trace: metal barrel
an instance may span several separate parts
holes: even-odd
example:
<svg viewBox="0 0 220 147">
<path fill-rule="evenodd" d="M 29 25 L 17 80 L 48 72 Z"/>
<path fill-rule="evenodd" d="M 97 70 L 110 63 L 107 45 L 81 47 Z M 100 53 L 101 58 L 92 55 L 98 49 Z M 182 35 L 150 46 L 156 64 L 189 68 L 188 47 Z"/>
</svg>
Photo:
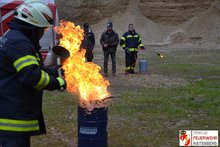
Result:
<svg viewBox="0 0 220 147">
<path fill-rule="evenodd" d="M 139 72 L 142 73 L 147 73 L 147 61 L 144 59 L 140 59 L 139 62 Z"/>
<path fill-rule="evenodd" d="M 96 108 L 90 112 L 88 113 L 85 108 L 78 106 L 78 147 L 107 147 L 108 138 L 107 129 L 107 118 L 108 120 L 107 113 L 107 108 Z"/>
</svg>

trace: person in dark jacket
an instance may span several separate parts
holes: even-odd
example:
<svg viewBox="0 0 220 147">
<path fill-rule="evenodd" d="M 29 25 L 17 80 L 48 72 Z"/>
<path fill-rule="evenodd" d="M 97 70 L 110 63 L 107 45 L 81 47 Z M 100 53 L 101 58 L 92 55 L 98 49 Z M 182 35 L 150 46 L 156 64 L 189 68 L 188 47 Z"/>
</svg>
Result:
<svg viewBox="0 0 220 147">
<path fill-rule="evenodd" d="M 121 37 L 120 43 L 121 47 L 125 50 L 125 59 L 126 65 L 125 74 L 135 74 L 136 72 L 134 70 L 137 58 L 138 47 L 139 48 L 145 51 L 144 45 L 142 43 L 141 38 L 138 33 L 136 33 L 135 29 L 133 24 L 129 24 L 129 31 L 123 34 L 122 39 Z"/>
<path fill-rule="evenodd" d="M 88 23 L 84 23 L 83 25 L 84 33 L 85 37 L 84 35 L 84 40 L 82 41 L 81 48 L 87 49 L 86 50 L 85 57 L 87 61 L 88 62 L 92 62 L 94 55 L 93 56 L 93 51 L 95 44 L 95 38 L 94 34 L 90 28 L 89 29 L 89 25 Z"/>
<path fill-rule="evenodd" d="M 109 55 L 111 56 L 112 64 L 112 75 L 115 76 L 116 76 L 116 53 L 117 47 L 119 40 L 118 34 L 113 30 L 113 26 L 112 22 L 108 22 L 107 25 L 107 31 L 103 32 L 101 37 L 100 42 L 101 43 L 104 54 L 104 75 L 107 76 L 108 76 L 108 63 Z"/>
<path fill-rule="evenodd" d="M 45 125 L 42 110 L 42 100 L 43 90 L 59 90 L 66 87 L 66 82 L 62 77 L 58 77 L 57 70 L 56 68 L 44 68 L 41 55 L 39 51 L 40 49 L 39 40 L 43 35 L 46 28 L 53 26 L 52 12 L 50 11 L 49 7 L 44 4 L 37 2 L 30 2 L 22 5 L 16 10 L 14 19 L 10 24 L 10 31 L 0 39 L 0 147 L 30 147 L 30 137 L 34 135 L 38 135 L 46 133 Z"/>
</svg>

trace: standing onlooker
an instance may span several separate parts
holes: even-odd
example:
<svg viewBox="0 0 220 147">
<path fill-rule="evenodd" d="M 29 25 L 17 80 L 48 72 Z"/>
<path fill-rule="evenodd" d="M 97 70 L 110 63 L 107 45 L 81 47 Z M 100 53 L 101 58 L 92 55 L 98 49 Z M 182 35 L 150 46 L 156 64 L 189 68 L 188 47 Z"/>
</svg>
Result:
<svg viewBox="0 0 220 147">
<path fill-rule="evenodd" d="M 87 50 L 86 51 L 85 57 L 87 61 L 88 62 L 92 62 L 93 56 L 93 51 L 95 44 L 95 39 L 94 34 L 90 28 L 89 29 L 89 25 L 88 23 L 84 23 L 83 25 L 84 33 L 85 37 L 84 35 L 84 41 L 83 39 L 81 47 Z"/>
<path fill-rule="evenodd" d="M 141 48 L 143 50 L 145 49 L 143 43 L 142 45 L 141 39 L 138 33 L 135 32 L 134 26 L 133 24 L 129 24 L 129 31 L 125 33 L 124 34 L 121 39 L 120 42 L 121 47 L 125 50 L 125 55 L 126 65 L 125 74 L 135 74 L 134 68 L 135 68 L 136 61 L 137 57 L 138 48 Z"/>
<path fill-rule="evenodd" d="M 111 56 L 112 64 L 112 75 L 115 76 L 116 76 L 116 53 L 117 47 L 119 40 L 118 34 L 113 30 L 113 26 L 112 22 L 108 22 L 107 25 L 107 31 L 103 32 L 101 37 L 100 42 L 101 43 L 104 54 L 104 72 L 105 76 L 108 76 L 108 63 L 109 55 Z"/>
</svg>

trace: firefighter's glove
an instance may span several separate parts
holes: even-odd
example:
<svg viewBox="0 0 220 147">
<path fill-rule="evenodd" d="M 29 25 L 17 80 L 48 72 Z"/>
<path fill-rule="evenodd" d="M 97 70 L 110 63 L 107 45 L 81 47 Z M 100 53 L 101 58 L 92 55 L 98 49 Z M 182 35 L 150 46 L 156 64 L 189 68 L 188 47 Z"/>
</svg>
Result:
<svg viewBox="0 0 220 147">
<path fill-rule="evenodd" d="M 63 91 L 66 89 L 66 82 L 63 78 L 59 77 L 55 78 L 57 79 L 59 83 L 59 87 L 58 90 Z"/>
<path fill-rule="evenodd" d="M 127 54 L 131 54 L 131 51 L 127 48 L 125 48 L 125 53 Z"/>
</svg>

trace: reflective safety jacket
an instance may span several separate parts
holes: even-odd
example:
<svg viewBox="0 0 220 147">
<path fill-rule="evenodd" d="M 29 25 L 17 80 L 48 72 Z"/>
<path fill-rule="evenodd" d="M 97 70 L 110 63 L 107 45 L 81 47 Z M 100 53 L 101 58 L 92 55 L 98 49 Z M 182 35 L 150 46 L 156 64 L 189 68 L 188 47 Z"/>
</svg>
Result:
<svg viewBox="0 0 220 147">
<path fill-rule="evenodd" d="M 43 89 L 53 90 L 59 88 L 59 83 L 54 75 L 50 75 L 50 71 L 43 67 L 42 61 L 39 52 L 35 47 L 32 41 L 22 32 L 17 28 L 15 27 L 8 32 L 4 37 L 0 39 L 0 136 L 28 136 L 41 134 L 46 132 L 43 118 L 42 109 L 42 93 Z"/>
<path fill-rule="evenodd" d="M 136 31 L 132 32 L 129 31 L 125 33 L 124 34 L 121 39 L 120 42 L 121 47 L 124 49 L 126 49 L 126 48 L 130 51 L 138 51 L 138 47 L 140 48 L 144 48 L 144 45 L 142 43 L 141 38 L 138 33 L 134 32 Z"/>
</svg>

